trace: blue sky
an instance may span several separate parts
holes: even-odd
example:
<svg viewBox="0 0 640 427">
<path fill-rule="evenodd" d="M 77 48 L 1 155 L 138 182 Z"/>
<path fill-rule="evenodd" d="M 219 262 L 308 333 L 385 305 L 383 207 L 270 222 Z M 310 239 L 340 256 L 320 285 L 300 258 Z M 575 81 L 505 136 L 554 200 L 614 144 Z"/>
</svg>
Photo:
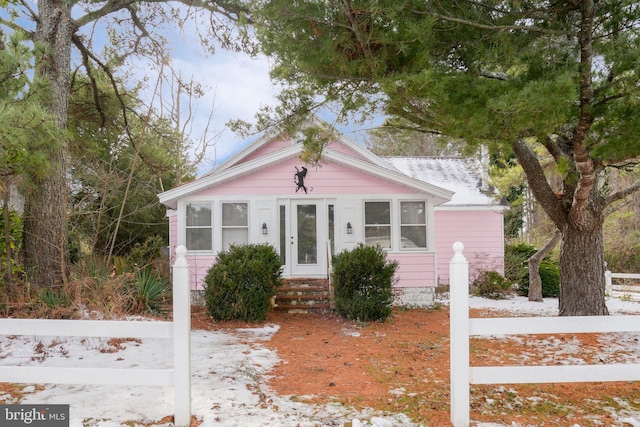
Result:
<svg viewBox="0 0 640 427">
<path fill-rule="evenodd" d="M 187 54 L 174 55 L 172 61 L 174 65 L 184 72 L 184 77 L 191 76 L 210 89 L 206 95 L 197 102 L 197 120 L 194 127 L 194 135 L 205 127 L 212 107 L 214 108 L 212 120 L 216 131 L 222 133 L 215 147 L 215 153 L 210 153 L 209 162 L 201 167 L 201 171 L 209 171 L 214 164 L 218 164 L 237 152 L 257 137 L 250 137 L 246 141 L 224 126 L 230 119 L 241 119 L 252 122 L 255 114 L 262 105 L 276 105 L 277 89 L 269 79 L 269 61 L 266 57 L 251 58 L 245 54 L 220 51 L 214 55 L 205 58 L 201 52 L 197 52 L 198 48 L 192 47 Z M 362 126 L 343 126 L 338 129 L 361 143 L 368 125 Z"/>
<path fill-rule="evenodd" d="M 172 66 L 180 71 L 183 78 L 192 78 L 204 86 L 206 94 L 194 102 L 194 118 L 192 138 L 196 139 L 202 134 L 209 123 L 211 133 L 218 135 L 214 146 L 209 149 L 206 162 L 200 165 L 199 174 L 205 173 L 245 147 L 259 136 L 250 137 L 245 139 L 234 133 L 225 126 L 229 120 L 240 119 L 253 123 L 256 112 L 264 105 L 276 106 L 277 89 L 272 83 L 269 76 L 270 64 L 265 56 L 251 57 L 244 53 L 232 52 L 219 49 L 212 55 L 205 54 L 194 36 L 195 32 L 184 29 L 167 35 L 170 42 L 168 53 L 171 58 Z M 373 124 L 365 124 L 360 126 L 351 125 L 339 126 L 339 130 L 362 144 L 367 130 Z M 151 73 L 150 80 L 155 82 L 158 74 Z"/>
</svg>

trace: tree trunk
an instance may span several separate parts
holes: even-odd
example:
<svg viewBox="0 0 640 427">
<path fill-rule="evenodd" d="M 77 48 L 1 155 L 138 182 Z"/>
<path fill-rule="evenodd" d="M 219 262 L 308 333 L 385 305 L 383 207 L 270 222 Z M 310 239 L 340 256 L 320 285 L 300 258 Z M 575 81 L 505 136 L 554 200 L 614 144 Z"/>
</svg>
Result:
<svg viewBox="0 0 640 427">
<path fill-rule="evenodd" d="M 586 229 L 573 228 L 570 223 L 564 228 L 560 259 L 560 269 L 561 279 L 559 305 L 559 315 L 567 316 L 608 315 L 608 310 L 605 303 L 605 279 L 604 240 L 602 230 L 602 222 L 597 226 Z"/>
<path fill-rule="evenodd" d="M 5 247 L 6 267 L 4 277 L 6 284 L 11 285 L 13 280 L 12 279 L 13 274 L 12 271 L 12 260 L 11 239 L 10 216 L 10 200 L 11 182 L 9 179 L 6 185 L 6 189 L 2 191 L 3 197 L 3 211 L 4 227 Z"/>
<path fill-rule="evenodd" d="M 24 234 L 24 251 L 26 272 L 30 281 L 38 287 L 48 287 L 62 284 L 66 279 L 68 235 L 67 218 L 68 187 L 66 182 L 67 166 L 67 146 L 65 140 L 52 142 L 49 156 L 50 170 L 46 177 L 37 179 L 28 193 L 25 207 Z M 62 129 L 66 129 L 70 83 L 70 57 L 72 37 L 75 31 L 75 25 L 70 16 L 70 2 L 61 2 L 49 0 L 38 0 L 39 21 L 36 30 L 36 40 L 45 43 L 47 47 L 47 54 L 38 65 L 38 72 L 47 77 L 50 84 L 51 95 L 49 106 L 58 126 Z"/>
<path fill-rule="evenodd" d="M 529 259 L 528 267 L 529 271 L 529 290 L 528 297 L 529 301 L 538 302 L 543 302 L 542 289 L 542 284 L 539 272 L 539 267 L 541 262 L 551 251 L 557 244 L 560 239 L 562 234 L 558 229 L 554 234 L 547 244 Z"/>
</svg>

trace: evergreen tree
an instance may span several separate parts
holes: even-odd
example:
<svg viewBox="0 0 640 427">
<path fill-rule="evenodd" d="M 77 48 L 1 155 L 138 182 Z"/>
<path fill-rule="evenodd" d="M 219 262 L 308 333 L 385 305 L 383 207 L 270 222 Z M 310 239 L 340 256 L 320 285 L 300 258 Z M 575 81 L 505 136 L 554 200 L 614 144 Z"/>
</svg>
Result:
<svg viewBox="0 0 640 427">
<path fill-rule="evenodd" d="M 356 111 L 373 112 L 382 110 L 391 117 L 407 120 L 419 131 L 436 132 L 475 145 L 488 143 L 493 152 L 513 153 L 526 174 L 529 188 L 556 228 L 562 231 L 560 315 L 599 315 L 608 313 L 605 301 L 603 221 L 608 210 L 640 188 L 639 179 L 620 191 L 612 192 L 606 184 L 607 172 L 613 168 L 633 168 L 640 153 L 640 105 L 640 6 L 635 0 L 597 1 L 472 1 L 448 0 L 436 2 L 416 0 L 381 1 L 343 0 L 304 1 L 272 0 L 258 3 L 259 25 L 258 33 L 264 52 L 274 59 L 273 77 L 291 86 L 281 94 L 280 116 L 312 111 L 320 105 L 337 104 L 343 118 Z M 551 180 L 535 149 L 545 150 L 553 161 L 559 180 Z"/>
<path fill-rule="evenodd" d="M 67 130 L 72 69 L 84 68 L 89 79 L 93 81 L 95 68 L 101 69 L 111 77 L 111 60 L 121 63 L 131 56 L 148 57 L 160 68 L 168 59 L 161 30 L 163 26 L 182 27 L 191 19 L 196 21 L 195 28 L 202 31 L 199 35 L 204 48 L 213 52 L 216 45 L 236 49 L 252 49 L 246 32 L 237 30 L 235 24 L 247 22 L 246 6 L 239 0 L 202 2 L 189 0 L 149 2 L 135 0 L 126 2 L 109 0 L 105 2 L 38 0 L 35 4 L 6 0 L 1 2 L 8 12 L 0 17 L 0 31 L 4 28 L 13 31 L 24 29 L 33 42 L 44 46 L 45 52 L 34 65 L 36 74 L 47 80 L 49 93 L 45 105 L 60 130 Z M 65 281 L 69 258 L 68 241 L 70 190 L 67 180 L 69 169 L 69 141 L 65 138 L 51 138 L 44 141 L 50 166 L 50 173 L 40 177 L 36 185 L 26 195 L 24 222 L 24 257 L 30 282 L 39 287 L 53 287 Z M 93 39 L 94 31 L 101 26 L 105 27 L 109 38 L 104 52 L 97 52 Z M 122 112 L 125 121 L 132 112 L 123 107 Z M 100 111 L 99 98 L 94 99 Z"/>
<path fill-rule="evenodd" d="M 56 141 L 61 135 L 52 117 L 45 108 L 42 97 L 46 97 L 46 84 L 36 76 L 30 76 L 29 71 L 37 57 L 43 54 L 41 47 L 29 44 L 25 33 L 18 31 L 7 37 L 0 32 L 0 130 L 0 193 L 2 197 L 3 234 L 0 240 L 4 243 L 0 249 L 3 255 L 2 264 L 5 283 L 12 283 L 16 251 L 21 246 L 18 237 L 22 228 L 18 216 L 11 212 L 11 199 L 20 199 L 19 194 L 11 194 L 14 189 L 19 188 L 24 192 L 30 191 L 42 177 L 49 173 L 49 165 L 43 141 L 50 140 Z"/>
</svg>

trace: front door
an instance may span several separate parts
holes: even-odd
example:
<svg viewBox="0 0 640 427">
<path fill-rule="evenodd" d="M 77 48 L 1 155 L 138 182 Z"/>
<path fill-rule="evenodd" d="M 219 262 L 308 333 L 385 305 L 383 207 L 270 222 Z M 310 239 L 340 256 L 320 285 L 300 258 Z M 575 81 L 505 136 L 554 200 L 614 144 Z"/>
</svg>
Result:
<svg viewBox="0 0 640 427">
<path fill-rule="evenodd" d="M 325 206 L 322 200 L 304 200 L 291 200 L 288 204 L 290 209 L 281 209 L 281 214 L 287 215 L 280 222 L 282 228 L 280 231 L 282 235 L 287 235 L 287 248 L 284 252 L 285 260 L 285 274 L 292 276 L 310 276 L 327 275 L 326 256 L 327 227 L 325 223 Z M 280 239 L 283 244 L 285 239 Z"/>
</svg>

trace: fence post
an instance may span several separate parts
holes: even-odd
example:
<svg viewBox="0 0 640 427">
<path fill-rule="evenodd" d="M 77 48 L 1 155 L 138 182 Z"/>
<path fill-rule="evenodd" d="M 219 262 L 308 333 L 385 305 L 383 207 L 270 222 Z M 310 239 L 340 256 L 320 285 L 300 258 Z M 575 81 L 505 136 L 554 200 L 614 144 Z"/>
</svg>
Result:
<svg viewBox="0 0 640 427">
<path fill-rule="evenodd" d="M 470 423 L 469 413 L 470 403 L 470 395 L 469 386 L 470 382 L 469 357 L 469 305 L 468 298 L 469 292 L 468 263 L 462 252 L 465 246 L 460 242 L 454 242 L 453 247 L 454 255 L 450 262 L 450 379 L 451 421 L 454 427 L 468 427 Z"/>
<path fill-rule="evenodd" d="M 188 427 L 191 422 L 191 381 L 190 358 L 190 343 L 191 315 L 190 292 L 189 267 L 185 256 L 187 251 L 185 246 L 180 245 L 176 249 L 176 259 L 173 268 L 173 318 L 174 332 L 173 336 L 174 348 L 174 378 L 175 410 L 174 425 Z"/>
<path fill-rule="evenodd" d="M 606 295 L 611 295 L 612 289 L 612 275 L 611 271 L 607 269 L 605 272 L 605 291 Z"/>
</svg>

